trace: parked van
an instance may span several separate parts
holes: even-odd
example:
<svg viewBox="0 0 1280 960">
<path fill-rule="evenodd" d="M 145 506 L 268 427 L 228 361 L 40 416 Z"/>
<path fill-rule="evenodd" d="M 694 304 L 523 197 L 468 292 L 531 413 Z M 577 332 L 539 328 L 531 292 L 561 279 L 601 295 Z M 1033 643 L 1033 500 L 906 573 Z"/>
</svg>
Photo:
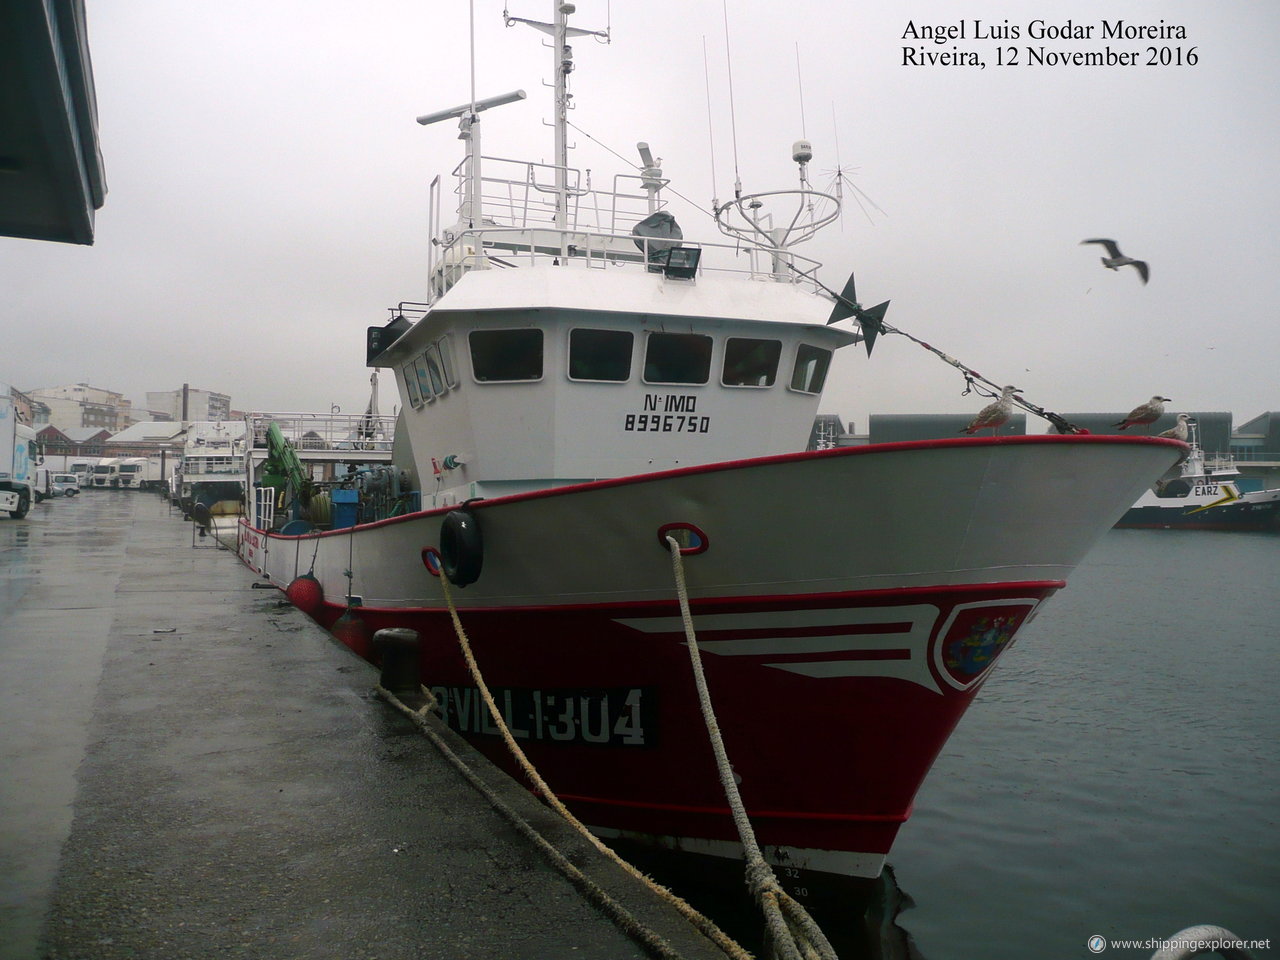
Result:
<svg viewBox="0 0 1280 960">
<path fill-rule="evenodd" d="M 80 490 L 79 479 L 75 473 L 54 473 L 51 479 L 51 496 L 56 497 L 73 497 L 79 494 Z"/>
<path fill-rule="evenodd" d="M 53 497 L 51 482 L 51 471 L 44 467 L 36 467 L 31 474 L 34 484 L 34 494 L 36 503 Z"/>
</svg>

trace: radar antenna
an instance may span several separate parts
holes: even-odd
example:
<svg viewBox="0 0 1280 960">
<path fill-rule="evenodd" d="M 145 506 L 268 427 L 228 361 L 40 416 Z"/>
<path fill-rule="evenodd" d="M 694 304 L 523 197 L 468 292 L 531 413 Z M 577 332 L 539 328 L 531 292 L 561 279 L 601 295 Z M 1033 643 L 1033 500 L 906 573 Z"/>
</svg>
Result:
<svg viewBox="0 0 1280 960">
<path fill-rule="evenodd" d="M 651 214 L 662 207 L 658 195 L 662 188 L 668 182 L 662 178 L 663 171 L 660 166 L 660 159 L 656 161 L 647 142 L 638 142 L 637 147 L 643 165 L 640 171 L 641 183 L 648 196 L 648 209 Z"/>
</svg>

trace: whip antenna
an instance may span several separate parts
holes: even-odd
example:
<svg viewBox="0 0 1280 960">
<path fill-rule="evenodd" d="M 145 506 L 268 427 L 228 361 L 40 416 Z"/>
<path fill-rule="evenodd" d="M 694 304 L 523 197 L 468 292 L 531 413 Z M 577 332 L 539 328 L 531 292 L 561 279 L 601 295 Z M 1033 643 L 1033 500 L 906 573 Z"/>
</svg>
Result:
<svg viewBox="0 0 1280 960">
<path fill-rule="evenodd" d="M 732 73 L 732 64 L 729 39 L 729 23 L 727 7 L 727 0 L 722 0 L 723 13 L 726 42 L 726 53 L 730 106 L 730 112 L 734 161 L 735 183 L 735 198 L 741 198 L 742 189 L 738 161 L 738 149 L 736 131 L 736 114 Z"/>
<path fill-rule="evenodd" d="M 795 47 L 797 78 L 801 122 L 802 128 L 802 138 L 807 140 L 807 132 L 805 119 L 804 100 L 803 88 L 799 49 L 797 40 Z M 837 154 L 837 163 L 839 162 Z"/>
<path fill-rule="evenodd" d="M 475 45 L 475 25 L 474 0 L 470 0 L 469 6 L 470 38 L 470 102 L 471 108 L 470 113 L 473 117 L 476 113 L 476 68 Z"/>
<path fill-rule="evenodd" d="M 709 155 L 711 170 L 711 180 L 713 196 L 712 205 L 713 210 L 718 207 L 718 192 L 716 184 L 716 170 L 714 148 L 714 130 L 709 79 L 709 66 L 706 42 L 706 36 L 704 34 L 702 40 L 704 67 L 704 80 L 708 117 Z"/>
</svg>

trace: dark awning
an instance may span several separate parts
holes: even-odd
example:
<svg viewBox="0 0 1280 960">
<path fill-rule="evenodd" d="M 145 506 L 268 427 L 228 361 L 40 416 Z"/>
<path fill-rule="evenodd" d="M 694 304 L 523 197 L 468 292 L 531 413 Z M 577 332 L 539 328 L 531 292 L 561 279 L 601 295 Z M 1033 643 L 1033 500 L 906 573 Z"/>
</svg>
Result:
<svg viewBox="0 0 1280 960">
<path fill-rule="evenodd" d="M 94 211 L 102 206 L 106 189 L 97 133 L 97 112 L 83 0 L 0 0 L 0 236 L 89 244 L 94 240 Z"/>
</svg>

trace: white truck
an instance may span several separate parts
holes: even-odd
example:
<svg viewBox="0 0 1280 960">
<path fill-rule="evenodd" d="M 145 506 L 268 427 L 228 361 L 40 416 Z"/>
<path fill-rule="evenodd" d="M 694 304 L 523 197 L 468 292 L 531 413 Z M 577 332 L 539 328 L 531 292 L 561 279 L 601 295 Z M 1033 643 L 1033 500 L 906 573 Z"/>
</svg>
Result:
<svg viewBox="0 0 1280 960">
<path fill-rule="evenodd" d="M 92 469 L 91 476 L 91 486 L 98 488 L 119 487 L 119 465 L 122 458 L 109 457 L 111 458 L 101 458 Z"/>
<path fill-rule="evenodd" d="M 75 474 L 81 488 L 92 486 L 93 470 L 101 458 L 95 457 L 79 457 L 77 458 L 69 458 L 66 472 Z"/>
<path fill-rule="evenodd" d="M 18 422 L 16 406 L 6 385 L 0 397 L 0 513 L 6 512 L 15 519 L 24 519 L 35 499 L 35 472 L 41 461 L 35 432 L 30 426 Z"/>
<path fill-rule="evenodd" d="M 140 489 L 147 490 L 159 488 L 165 484 L 159 458 L 139 457 L 127 457 L 118 459 L 117 470 L 117 486 L 122 489 Z"/>
</svg>

